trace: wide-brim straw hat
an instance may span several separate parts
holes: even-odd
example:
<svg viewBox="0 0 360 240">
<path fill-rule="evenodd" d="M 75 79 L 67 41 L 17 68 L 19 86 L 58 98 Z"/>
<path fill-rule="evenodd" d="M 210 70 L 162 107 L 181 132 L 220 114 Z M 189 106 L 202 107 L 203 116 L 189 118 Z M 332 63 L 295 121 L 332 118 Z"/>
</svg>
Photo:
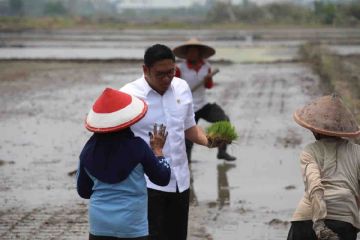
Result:
<svg viewBox="0 0 360 240">
<path fill-rule="evenodd" d="M 346 137 L 351 138 L 359 136 L 360 134 L 359 126 L 357 124 L 354 115 L 350 111 L 344 104 L 340 97 L 335 94 L 329 95 L 318 98 L 301 108 L 296 111 L 293 116 L 295 121 L 300 125 L 314 132 L 329 136 Z"/>
<path fill-rule="evenodd" d="M 89 131 L 93 132 L 102 133 L 113 132 L 121 130 L 131 126 L 143 118 L 146 113 L 148 108 L 146 103 L 142 100 L 136 97 L 120 91 L 110 88 L 106 88 L 98 98 L 93 105 L 88 114 L 85 121 L 85 126 Z"/>
<path fill-rule="evenodd" d="M 215 49 L 201 42 L 197 39 L 196 38 L 192 38 L 183 44 L 178 46 L 173 49 L 174 55 L 180 58 L 186 59 L 187 55 L 187 51 L 188 47 L 195 46 L 193 47 L 198 47 L 200 50 L 201 57 L 206 59 L 214 55 L 216 51 L 215 50 Z"/>
</svg>

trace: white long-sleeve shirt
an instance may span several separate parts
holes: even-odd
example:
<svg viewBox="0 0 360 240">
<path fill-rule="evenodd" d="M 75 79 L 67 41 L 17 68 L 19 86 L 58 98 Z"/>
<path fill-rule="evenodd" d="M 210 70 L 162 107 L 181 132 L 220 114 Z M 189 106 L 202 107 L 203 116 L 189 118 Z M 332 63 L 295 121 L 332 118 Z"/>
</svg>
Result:
<svg viewBox="0 0 360 240">
<path fill-rule="evenodd" d="M 184 61 L 180 63 L 179 62 L 178 66 L 180 73 L 180 77 L 186 81 L 189 85 L 191 89 L 198 84 L 203 81 L 206 75 L 211 71 L 211 67 L 209 63 L 208 62 L 204 62 L 204 63 L 198 71 L 196 71 L 193 69 L 189 68 L 186 61 Z M 194 111 L 195 112 L 196 112 L 206 105 L 208 103 L 206 97 L 206 89 L 204 85 L 202 85 L 192 92 L 193 97 Z"/>
<path fill-rule="evenodd" d="M 135 135 L 140 137 L 149 144 L 149 132 L 152 132 L 154 124 L 165 124 L 168 135 L 163 151 L 165 157 L 171 159 L 170 168 L 171 166 L 171 177 L 170 182 L 167 186 L 163 187 L 154 184 L 147 179 L 147 187 L 158 190 L 168 192 L 176 192 L 176 185 L 181 193 L 190 188 L 190 175 L 185 147 L 185 130 L 186 130 L 196 125 L 194 118 L 193 104 L 191 91 L 187 83 L 180 78 L 174 77 L 169 87 L 165 93 L 161 95 L 151 88 L 143 76 L 140 78 L 126 85 L 119 90 L 136 96 L 144 100 L 148 105 L 148 110 L 144 118 L 130 127 Z"/>
</svg>

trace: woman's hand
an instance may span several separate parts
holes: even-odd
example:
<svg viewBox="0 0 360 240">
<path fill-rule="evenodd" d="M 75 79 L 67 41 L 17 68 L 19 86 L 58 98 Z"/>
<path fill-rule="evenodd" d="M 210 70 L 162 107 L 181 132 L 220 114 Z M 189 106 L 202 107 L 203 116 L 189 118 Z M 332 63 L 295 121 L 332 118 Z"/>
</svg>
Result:
<svg viewBox="0 0 360 240">
<path fill-rule="evenodd" d="M 165 144 L 168 133 L 166 130 L 166 129 L 165 125 L 161 124 L 159 127 L 159 130 L 157 124 L 154 124 L 153 132 L 149 132 L 150 140 L 150 145 L 153 151 L 156 156 L 163 156 L 162 150 L 164 145 Z"/>
</svg>

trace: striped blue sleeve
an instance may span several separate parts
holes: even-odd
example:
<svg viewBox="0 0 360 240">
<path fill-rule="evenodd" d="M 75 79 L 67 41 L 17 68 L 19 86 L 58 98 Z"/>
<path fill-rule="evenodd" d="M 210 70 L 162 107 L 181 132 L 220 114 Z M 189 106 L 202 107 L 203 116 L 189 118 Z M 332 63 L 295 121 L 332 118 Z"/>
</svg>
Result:
<svg viewBox="0 0 360 240">
<path fill-rule="evenodd" d="M 150 181 L 157 185 L 161 186 L 165 186 L 169 184 L 171 172 L 170 164 L 170 160 L 162 156 L 160 157 L 156 157 L 153 152 L 145 142 L 143 142 L 144 146 L 144 156 L 142 159 L 142 166 L 143 164 L 145 174 L 149 177 Z"/>
</svg>

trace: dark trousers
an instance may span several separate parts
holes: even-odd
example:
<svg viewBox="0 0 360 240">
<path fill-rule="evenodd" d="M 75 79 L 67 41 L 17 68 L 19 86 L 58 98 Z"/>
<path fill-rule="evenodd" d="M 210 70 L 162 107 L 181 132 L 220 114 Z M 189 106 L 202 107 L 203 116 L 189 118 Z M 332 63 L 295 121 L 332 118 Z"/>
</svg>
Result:
<svg viewBox="0 0 360 240">
<path fill-rule="evenodd" d="M 181 193 L 177 192 L 176 193 L 159 191 L 152 189 L 148 189 L 148 213 L 150 240 L 186 240 L 187 236 L 188 219 L 189 207 L 189 189 Z"/>
<path fill-rule="evenodd" d="M 97 236 L 90 234 L 89 235 L 89 240 L 148 240 L 148 237 L 147 236 L 143 237 L 131 238 L 120 238 L 108 236 Z"/>
<path fill-rule="evenodd" d="M 215 103 L 208 103 L 203 107 L 199 110 L 195 112 L 195 120 L 197 124 L 200 119 L 203 119 L 209 122 L 213 123 L 219 121 L 229 121 L 229 118 L 221 107 Z M 193 142 L 186 140 L 186 151 L 189 161 L 191 160 L 191 153 L 193 145 Z M 219 151 L 226 151 L 226 145 L 220 148 L 219 147 Z"/>
<path fill-rule="evenodd" d="M 296 221 L 291 223 L 291 226 L 289 231 L 287 240 L 317 240 L 315 233 L 312 228 L 313 223 L 310 219 L 309 221 Z M 333 220 L 325 220 L 325 225 L 334 232 L 337 233 L 341 240 L 356 240 L 358 230 L 349 223 L 341 221 Z"/>
</svg>

